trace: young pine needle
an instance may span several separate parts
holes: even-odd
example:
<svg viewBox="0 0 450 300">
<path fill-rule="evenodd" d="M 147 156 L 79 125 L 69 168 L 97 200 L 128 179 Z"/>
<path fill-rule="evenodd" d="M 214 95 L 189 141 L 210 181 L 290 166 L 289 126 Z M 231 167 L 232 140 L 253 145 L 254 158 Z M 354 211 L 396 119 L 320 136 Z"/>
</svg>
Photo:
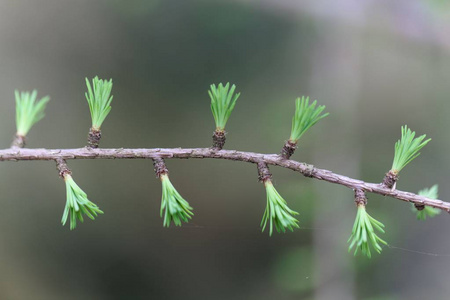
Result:
<svg viewBox="0 0 450 300">
<path fill-rule="evenodd" d="M 415 137 L 415 132 L 410 130 L 406 125 L 401 127 L 401 139 L 395 143 L 395 153 L 393 162 L 391 170 L 394 174 L 398 174 L 402 169 L 414 159 L 420 155 L 419 151 L 432 139 L 425 140 L 426 136 L 425 134 L 416 138 Z"/>
<path fill-rule="evenodd" d="M 65 209 L 61 220 L 63 227 L 69 217 L 70 221 L 70 230 L 76 229 L 76 223 L 77 219 L 83 223 L 83 214 L 87 215 L 87 216 L 93 220 L 97 217 L 97 214 L 103 214 L 103 211 L 100 210 L 97 205 L 87 199 L 86 193 L 78 186 L 70 175 L 66 174 L 64 178 L 66 185 L 66 192 L 67 196 Z"/>
<path fill-rule="evenodd" d="M 46 105 L 50 99 L 48 95 L 36 102 L 37 94 L 36 89 L 31 92 L 20 92 L 16 90 L 15 92 L 16 108 L 16 118 L 17 136 L 25 137 L 28 133 L 32 126 L 39 121 L 45 116 L 44 112 Z"/>
<path fill-rule="evenodd" d="M 433 207 L 426 206 L 426 205 L 422 206 L 419 208 L 412 203 L 411 202 L 411 207 L 412 211 L 416 213 L 416 216 L 418 220 L 426 220 L 427 217 L 433 217 L 441 213 L 441 210 Z M 433 199 L 437 199 L 438 197 L 438 186 L 437 184 L 430 187 L 432 188 L 427 188 L 423 189 L 418 192 L 419 195 Z"/>
<path fill-rule="evenodd" d="M 329 113 L 325 113 L 321 115 L 325 108 L 324 104 L 317 107 L 317 100 L 310 104 L 309 103 L 309 97 L 302 97 L 296 99 L 296 109 L 295 114 L 292 120 L 292 124 L 291 133 L 289 140 L 294 143 L 297 143 L 298 141 L 305 132 L 319 121 L 329 115 Z"/>
<path fill-rule="evenodd" d="M 261 223 L 262 231 L 264 231 L 268 222 L 269 222 L 269 235 L 272 236 L 273 230 L 274 225 L 277 231 L 285 233 L 287 228 L 292 232 L 294 228 L 299 228 L 297 219 L 292 216 L 299 214 L 288 207 L 286 202 L 277 191 L 270 180 L 264 181 L 264 182 L 266 190 L 267 198 L 267 203 L 266 207 Z"/>
<path fill-rule="evenodd" d="M 302 97 L 296 99 L 296 110 L 292 120 L 291 134 L 289 140 L 286 141 L 281 151 L 281 156 L 288 159 L 292 156 L 295 151 L 298 142 L 302 135 L 310 128 L 320 120 L 324 118 L 330 114 L 328 113 L 322 114 L 326 106 L 322 105 L 316 107 L 317 103 L 316 99 L 311 105 L 309 102 L 309 97 Z"/>
<path fill-rule="evenodd" d="M 371 258 L 371 246 L 376 252 L 381 253 L 382 249 L 380 245 L 381 244 L 387 245 L 387 243 L 375 234 L 375 229 L 383 233 L 384 233 L 383 224 L 373 218 L 366 212 L 365 205 L 361 204 L 358 204 L 357 209 L 357 214 L 352 231 L 352 233 L 348 241 L 350 244 L 348 251 L 350 252 L 354 246 L 355 248 L 354 254 L 355 256 L 360 248 L 362 254 L 368 256 L 366 257 Z"/>
<path fill-rule="evenodd" d="M 113 97 L 111 94 L 113 84 L 111 78 L 109 81 L 100 79 L 96 76 L 92 81 L 92 86 L 87 78 L 85 78 L 88 91 L 85 95 L 88 102 L 92 120 L 92 129 L 98 131 L 100 130 L 101 126 L 105 119 L 108 115 L 111 109 L 110 105 L 112 101 Z"/>
<path fill-rule="evenodd" d="M 172 220 L 176 226 L 181 226 L 181 221 L 188 222 L 192 215 L 193 215 L 192 208 L 189 204 L 177 191 L 172 184 L 167 174 L 161 174 L 160 177 L 162 184 L 162 196 L 160 214 L 161 218 L 164 212 L 164 217 L 163 226 L 169 227 Z"/>
<path fill-rule="evenodd" d="M 215 122 L 216 127 L 216 131 L 225 131 L 225 127 L 228 120 L 235 106 L 236 102 L 240 95 L 240 93 L 234 93 L 236 86 L 233 84 L 230 89 L 230 83 L 228 83 L 224 86 L 221 82 L 217 88 L 213 83 L 210 87 L 210 91 L 208 93 L 211 99 L 211 109 Z"/>
</svg>

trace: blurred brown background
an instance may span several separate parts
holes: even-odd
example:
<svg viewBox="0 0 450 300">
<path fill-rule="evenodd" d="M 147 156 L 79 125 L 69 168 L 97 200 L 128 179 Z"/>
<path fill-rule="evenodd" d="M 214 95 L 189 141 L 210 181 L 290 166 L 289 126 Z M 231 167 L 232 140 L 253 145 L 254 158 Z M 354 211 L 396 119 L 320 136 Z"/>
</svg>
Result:
<svg viewBox="0 0 450 300">
<path fill-rule="evenodd" d="M 278 152 L 289 133 L 295 97 L 306 94 L 326 105 L 330 115 L 304 135 L 294 159 L 367 181 L 379 182 L 392 164 L 394 145 L 404 124 L 433 138 L 417 160 L 403 170 L 397 188 L 414 192 L 437 183 L 440 187 L 440 198 L 449 200 L 450 141 L 448 137 L 450 101 L 450 5 L 448 1 L 265 0 L 217 1 L 184 0 L 174 1 L 56 1 L 0 1 L 0 91 L 1 111 L 0 148 L 8 148 L 15 130 L 13 90 L 39 89 L 39 96 L 51 95 L 45 118 L 29 132 L 28 147 L 65 148 L 84 147 L 90 123 L 84 77 L 113 78 L 113 108 L 103 127 L 102 147 L 208 147 L 214 127 L 207 92 L 210 84 L 231 81 L 242 94 L 226 128 L 229 132 L 226 148 L 269 153 Z M 386 225 L 385 239 L 392 245 L 370 260 L 347 253 L 347 243 L 356 212 L 350 189 L 305 178 L 288 170 L 272 167 L 276 188 L 299 214 L 301 229 L 269 238 L 267 232 L 261 233 L 259 225 L 265 206 L 265 194 L 254 165 L 218 160 L 167 160 L 173 184 L 195 209 L 194 220 L 180 228 L 163 228 L 159 213 L 161 187 L 153 172 L 151 160 L 81 160 L 69 162 L 75 180 L 106 213 L 94 222 L 87 220 L 74 231 L 59 225 L 65 202 L 65 188 L 52 162 L 1 162 L 0 179 L 0 299 L 398 299 L 445 299 L 449 293 L 450 242 L 447 237 L 450 220 L 446 213 L 425 222 L 416 221 L 408 203 L 369 194 L 368 212 Z"/>
</svg>

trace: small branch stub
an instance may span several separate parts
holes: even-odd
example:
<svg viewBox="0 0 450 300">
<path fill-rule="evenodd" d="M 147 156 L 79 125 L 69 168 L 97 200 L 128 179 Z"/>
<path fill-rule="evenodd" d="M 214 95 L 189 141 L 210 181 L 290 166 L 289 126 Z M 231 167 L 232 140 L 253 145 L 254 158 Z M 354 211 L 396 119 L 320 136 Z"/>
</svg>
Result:
<svg viewBox="0 0 450 300">
<path fill-rule="evenodd" d="M 213 145 L 212 147 L 213 149 L 222 150 L 224 146 L 226 139 L 226 131 L 216 129 L 213 134 L 212 139 L 213 137 Z"/>
<path fill-rule="evenodd" d="M 367 204 L 367 198 L 364 191 L 360 189 L 356 189 L 355 192 L 355 203 L 357 206 L 361 205 L 366 206 Z"/>
<path fill-rule="evenodd" d="M 98 148 L 101 137 L 101 130 L 99 129 L 90 128 L 88 136 L 88 148 L 93 148 L 91 149 Z"/>
<path fill-rule="evenodd" d="M 59 176 L 63 178 L 65 178 L 66 175 L 71 175 L 72 173 L 68 167 L 68 166 L 65 160 L 60 158 L 59 158 L 54 161 L 56 161 L 56 165 L 57 169 L 59 172 Z"/>
<path fill-rule="evenodd" d="M 291 157 L 297 148 L 297 142 L 294 142 L 290 140 L 287 140 L 284 145 L 281 151 L 281 154 L 280 154 L 283 158 L 288 159 Z"/>
<path fill-rule="evenodd" d="M 385 175 L 385 176 L 382 182 L 382 185 L 387 188 L 392 189 L 396 188 L 395 187 L 395 185 L 398 180 L 399 176 L 391 170 Z"/>
<path fill-rule="evenodd" d="M 267 181 L 271 181 L 272 175 L 266 163 L 264 162 L 260 162 L 257 164 L 258 172 L 258 180 L 263 183 L 264 183 Z"/>
<path fill-rule="evenodd" d="M 21 135 L 16 134 L 13 141 L 11 145 L 12 148 L 24 148 L 26 144 L 26 137 Z"/>
<path fill-rule="evenodd" d="M 169 172 L 167 168 L 163 159 L 161 158 L 157 158 L 153 159 L 154 170 L 157 177 L 160 178 L 162 174 L 163 175 L 168 174 Z"/>
</svg>

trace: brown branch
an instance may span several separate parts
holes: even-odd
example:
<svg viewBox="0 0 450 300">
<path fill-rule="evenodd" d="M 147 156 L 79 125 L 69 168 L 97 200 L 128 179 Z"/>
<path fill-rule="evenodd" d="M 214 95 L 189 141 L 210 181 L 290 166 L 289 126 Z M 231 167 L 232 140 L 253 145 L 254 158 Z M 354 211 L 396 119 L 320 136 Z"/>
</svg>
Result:
<svg viewBox="0 0 450 300">
<path fill-rule="evenodd" d="M 265 154 L 232 150 L 219 150 L 208 148 L 183 148 L 125 149 L 121 148 L 117 149 L 91 149 L 87 148 L 71 149 L 29 149 L 12 148 L 8 149 L 0 150 L 0 161 L 42 160 L 97 159 L 156 159 L 161 158 L 165 159 L 178 158 L 204 158 L 223 159 L 255 163 L 263 162 L 269 165 L 273 165 L 293 170 L 302 174 L 307 177 L 313 178 L 345 186 L 354 190 L 360 190 L 378 194 L 413 203 L 417 205 L 425 205 L 441 209 L 450 212 L 450 203 L 435 199 L 432 199 L 412 193 L 398 190 L 392 190 L 383 186 L 382 184 L 370 183 L 340 175 L 324 169 L 319 169 L 312 165 L 292 160 L 287 160 L 277 154 Z"/>
</svg>

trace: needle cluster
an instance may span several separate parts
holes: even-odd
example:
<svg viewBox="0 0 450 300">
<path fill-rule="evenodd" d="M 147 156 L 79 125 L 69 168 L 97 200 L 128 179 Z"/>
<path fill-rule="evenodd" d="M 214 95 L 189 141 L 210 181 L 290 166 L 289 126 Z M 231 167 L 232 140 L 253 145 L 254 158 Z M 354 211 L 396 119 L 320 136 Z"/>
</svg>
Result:
<svg viewBox="0 0 450 300">
<path fill-rule="evenodd" d="M 299 228 L 298 224 L 298 220 L 293 216 L 298 214 L 297 212 L 292 210 L 288 207 L 286 202 L 277 191 L 270 180 L 264 182 L 266 190 L 267 198 L 267 203 L 265 211 L 261 223 L 262 231 L 264 231 L 268 222 L 269 224 L 269 235 L 271 236 L 273 232 L 273 226 L 275 226 L 277 232 L 286 232 L 286 229 L 293 231 L 294 228 Z"/>
<path fill-rule="evenodd" d="M 324 104 L 316 107 L 317 103 L 317 100 L 314 100 L 310 105 L 309 101 L 309 97 L 302 97 L 296 99 L 296 110 L 294 116 L 292 120 L 292 124 L 291 133 L 289 141 L 295 143 L 297 143 L 300 138 L 305 132 L 319 121 L 329 115 L 329 113 L 322 114 L 325 108 Z"/>
<path fill-rule="evenodd" d="M 240 93 L 234 93 L 237 86 L 232 85 L 230 89 L 230 83 L 228 83 L 224 86 L 221 82 L 217 88 L 213 83 L 210 87 L 210 91 L 208 93 L 211 99 L 211 109 L 215 122 L 216 127 L 216 131 L 224 131 L 227 122 L 235 106 L 236 102 L 240 95 Z"/>
<path fill-rule="evenodd" d="M 85 95 L 88 102 L 92 120 L 92 128 L 95 130 L 100 130 L 100 128 L 105 119 L 108 115 L 111 109 L 110 105 L 112 101 L 113 97 L 111 94 L 113 84 L 111 78 L 109 81 L 100 79 L 96 76 L 92 81 L 92 86 L 87 78 L 85 78 L 88 91 Z"/>
<path fill-rule="evenodd" d="M 162 183 L 162 196 L 160 214 L 161 218 L 164 214 L 163 226 L 168 227 L 172 221 L 177 226 L 181 226 L 181 221 L 188 222 L 193 214 L 193 209 L 189 204 L 177 191 L 172 184 L 167 174 L 161 174 L 160 178 Z"/>
<path fill-rule="evenodd" d="M 355 248 L 354 254 L 355 256 L 360 249 L 362 254 L 367 256 L 369 259 L 371 256 L 371 246 L 376 252 L 381 253 L 382 249 L 380 244 L 388 245 L 387 243 L 379 237 L 375 232 L 376 230 L 384 234 L 384 225 L 369 215 L 366 211 L 365 205 L 361 203 L 357 205 L 357 214 L 352 231 L 352 233 L 348 241 L 350 244 L 348 251 L 350 252 L 354 246 Z"/>
<path fill-rule="evenodd" d="M 88 200 L 86 193 L 76 184 L 71 175 L 67 174 L 63 176 L 64 178 L 66 186 L 66 195 L 67 195 L 65 207 L 61 222 L 62 222 L 63 227 L 69 218 L 70 220 L 70 229 L 72 230 L 76 228 L 76 223 L 77 219 L 83 223 L 83 214 L 87 215 L 90 219 L 94 220 L 97 214 L 103 214 L 103 213 L 96 204 Z"/>
<path fill-rule="evenodd" d="M 50 99 L 48 95 L 36 102 L 37 97 L 37 93 L 36 89 L 31 92 L 20 92 L 16 90 L 15 92 L 16 108 L 16 119 L 17 135 L 20 136 L 25 137 L 33 125 L 39 121 L 45 116 L 44 112 L 46 105 Z"/>
</svg>

